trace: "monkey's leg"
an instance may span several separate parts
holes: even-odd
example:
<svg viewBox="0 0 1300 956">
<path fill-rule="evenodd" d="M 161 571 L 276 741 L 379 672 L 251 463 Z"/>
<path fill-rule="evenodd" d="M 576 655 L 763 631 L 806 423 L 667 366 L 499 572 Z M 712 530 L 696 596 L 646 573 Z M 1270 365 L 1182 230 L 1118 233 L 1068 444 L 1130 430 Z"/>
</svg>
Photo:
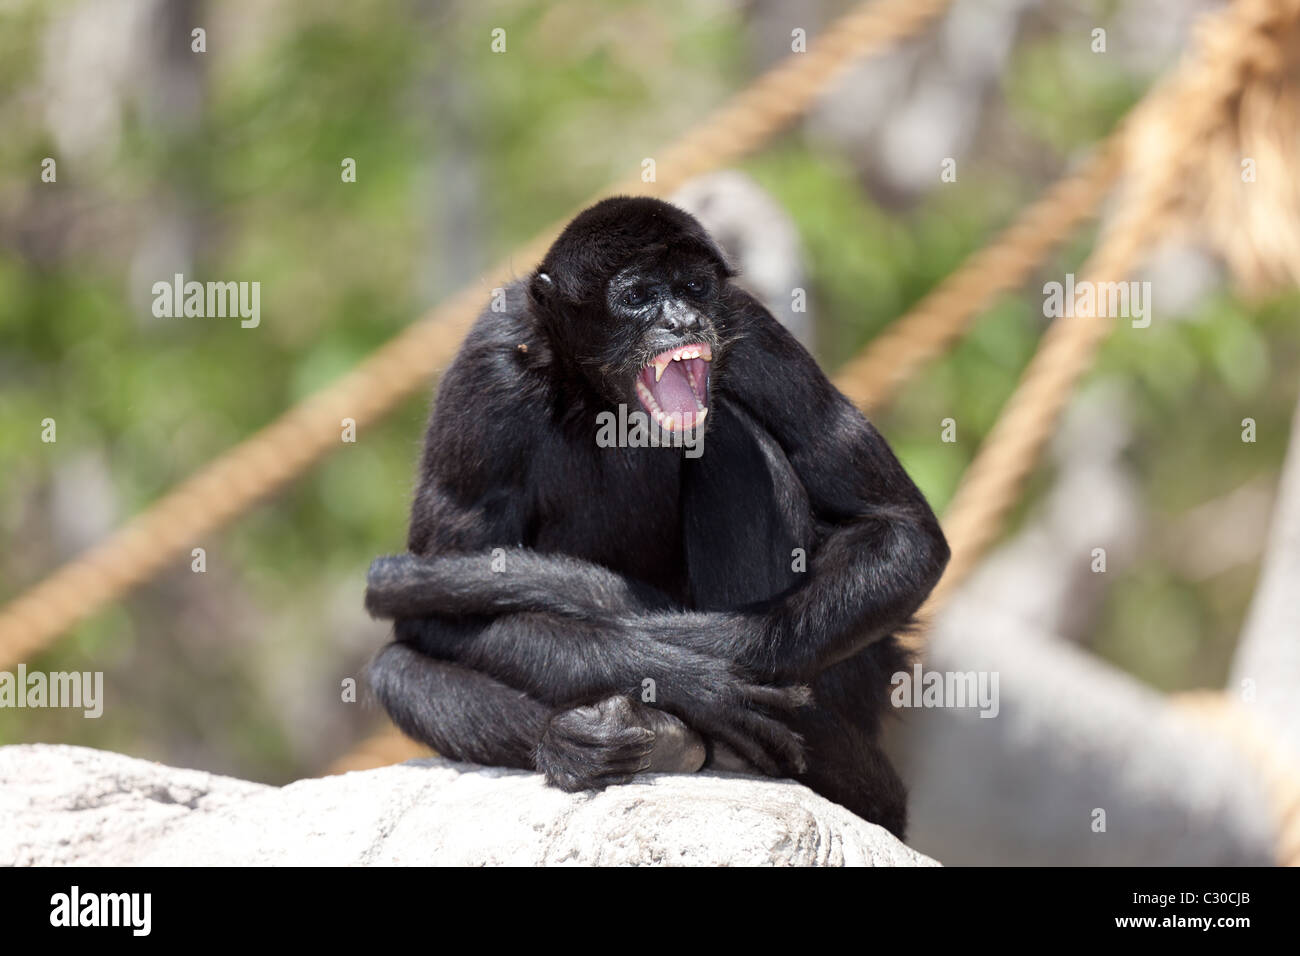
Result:
<svg viewBox="0 0 1300 956">
<path fill-rule="evenodd" d="M 694 772 L 704 761 L 703 740 L 676 717 L 616 694 L 593 705 L 553 709 L 486 675 L 452 662 L 436 660 L 404 644 L 394 643 L 383 649 L 370 666 L 370 680 L 377 697 L 400 730 L 450 758 L 488 765 L 541 770 L 551 783 L 567 790 L 598 788 L 629 779 L 636 772 Z"/>
<path fill-rule="evenodd" d="M 723 741 L 765 773 L 776 776 L 804 765 L 800 738 L 774 715 L 795 711 L 808 701 L 808 689 L 802 686 L 780 687 L 750 683 L 734 662 L 656 640 L 654 620 L 633 616 L 603 623 L 544 613 L 520 614 L 401 618 L 394 623 L 397 641 L 434 659 L 452 661 L 495 679 L 554 709 L 570 709 L 621 693 L 640 706 L 635 694 L 645 677 L 653 675 L 664 692 L 654 709 L 667 710 L 698 732 Z M 598 733 L 599 719 L 575 720 L 575 743 Z M 618 727 L 613 719 L 603 726 Z"/>
<path fill-rule="evenodd" d="M 805 741 L 808 757 L 806 769 L 794 778 L 820 795 L 848 809 L 859 817 L 884 827 L 900 839 L 904 838 L 907 816 L 905 787 L 879 743 L 877 726 L 856 726 L 851 715 L 833 713 L 814 704 L 792 717 L 792 724 Z M 723 743 L 712 740 L 706 770 L 758 775 L 760 771 Z"/>
<path fill-rule="evenodd" d="M 814 686 L 815 704 L 798 712 L 791 723 L 807 743 L 808 767 L 795 778 L 824 797 L 843 806 L 860 817 L 885 828 L 900 839 L 904 838 L 907 813 L 905 787 L 880 745 L 879 738 L 882 715 L 853 711 L 858 704 L 851 695 L 851 687 L 870 688 L 879 677 L 868 678 L 870 663 L 860 657 L 823 674 Z"/>
<path fill-rule="evenodd" d="M 375 694 L 395 724 L 409 737 L 428 745 L 449 758 L 488 765 L 535 769 L 534 752 L 551 715 L 551 708 L 483 674 L 454 663 L 436 660 L 401 643 L 391 643 L 378 654 L 369 667 L 369 679 Z"/>
<path fill-rule="evenodd" d="M 843 806 L 860 817 L 885 828 L 901 840 L 905 837 L 907 817 L 906 790 L 900 778 L 877 741 L 862 734 L 841 730 L 834 739 L 809 739 L 810 757 L 808 769 L 796 778 L 822 796 Z"/>
</svg>

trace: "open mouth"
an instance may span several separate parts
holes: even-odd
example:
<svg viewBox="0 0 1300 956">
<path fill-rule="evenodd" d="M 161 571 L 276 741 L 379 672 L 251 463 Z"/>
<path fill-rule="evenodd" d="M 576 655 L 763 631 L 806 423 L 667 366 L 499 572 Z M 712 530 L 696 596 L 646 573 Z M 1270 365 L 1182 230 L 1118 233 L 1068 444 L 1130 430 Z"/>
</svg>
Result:
<svg viewBox="0 0 1300 956">
<path fill-rule="evenodd" d="M 707 414 L 707 393 L 709 370 L 712 357 L 710 345 L 702 343 L 696 343 L 677 347 L 659 354 L 639 374 L 636 381 L 636 390 L 638 398 L 660 427 L 669 431 L 689 430 L 702 425 Z"/>
</svg>

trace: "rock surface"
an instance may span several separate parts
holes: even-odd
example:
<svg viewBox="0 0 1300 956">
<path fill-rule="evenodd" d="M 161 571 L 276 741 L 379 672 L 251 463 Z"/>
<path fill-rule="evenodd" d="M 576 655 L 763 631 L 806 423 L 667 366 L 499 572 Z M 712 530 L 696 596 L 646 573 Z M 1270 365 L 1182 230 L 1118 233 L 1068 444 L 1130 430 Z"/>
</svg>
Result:
<svg viewBox="0 0 1300 956">
<path fill-rule="evenodd" d="M 461 764 L 431 757 L 381 769 L 301 781 L 279 788 L 78 747 L 44 745 L 0 747 L 0 865 L 283 865 L 684 864 L 707 865 L 936 865 L 887 833 L 793 782 L 704 774 L 650 776 L 644 782 L 595 793 L 567 794 L 545 786 L 538 774 Z"/>
</svg>

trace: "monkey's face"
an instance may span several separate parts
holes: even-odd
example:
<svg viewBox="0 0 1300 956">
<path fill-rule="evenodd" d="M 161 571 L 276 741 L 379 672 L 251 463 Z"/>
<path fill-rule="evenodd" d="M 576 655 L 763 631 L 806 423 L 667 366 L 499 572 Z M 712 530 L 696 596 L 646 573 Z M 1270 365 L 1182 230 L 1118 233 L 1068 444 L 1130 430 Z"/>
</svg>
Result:
<svg viewBox="0 0 1300 956">
<path fill-rule="evenodd" d="M 697 431 L 703 427 L 709 409 L 711 372 L 717 338 L 715 321 L 724 277 L 710 258 L 679 253 L 657 256 L 655 261 L 626 267 L 613 276 L 606 289 L 605 307 L 609 320 L 609 336 L 602 364 L 614 387 L 623 394 L 631 393 L 659 427 L 667 431 Z"/>
<path fill-rule="evenodd" d="M 694 218 L 672 205 L 646 197 L 618 197 L 604 200 L 575 217 L 552 246 L 530 284 L 530 296 L 558 352 L 609 404 L 639 405 L 661 429 L 674 432 L 699 431 L 708 415 L 711 385 L 722 350 L 719 335 L 731 271 L 718 247 Z"/>
</svg>

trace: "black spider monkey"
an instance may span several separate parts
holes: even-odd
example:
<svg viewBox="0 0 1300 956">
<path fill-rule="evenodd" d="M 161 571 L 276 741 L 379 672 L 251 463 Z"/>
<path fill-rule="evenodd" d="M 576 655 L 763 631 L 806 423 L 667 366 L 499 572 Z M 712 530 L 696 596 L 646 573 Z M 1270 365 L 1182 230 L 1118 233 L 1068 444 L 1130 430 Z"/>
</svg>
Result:
<svg viewBox="0 0 1300 956">
<path fill-rule="evenodd" d="M 604 787 L 646 771 L 695 771 L 702 765 L 796 777 L 819 793 L 901 836 L 906 816 L 904 788 L 877 743 L 893 674 L 909 666 L 898 637 L 946 567 L 949 549 L 931 509 L 874 427 L 832 386 L 811 357 L 760 303 L 738 288 L 720 251 L 693 216 L 649 198 L 612 198 L 585 210 L 568 225 L 533 274 L 505 290 L 506 310 L 483 312 L 442 381 L 427 433 L 406 555 L 378 559 L 371 568 L 366 603 L 372 615 L 395 619 L 395 640 L 378 654 L 369 673 L 377 696 L 400 729 L 450 758 L 537 770 L 565 790 Z M 600 447 L 599 424 L 620 407 L 665 441 Z"/>
</svg>

